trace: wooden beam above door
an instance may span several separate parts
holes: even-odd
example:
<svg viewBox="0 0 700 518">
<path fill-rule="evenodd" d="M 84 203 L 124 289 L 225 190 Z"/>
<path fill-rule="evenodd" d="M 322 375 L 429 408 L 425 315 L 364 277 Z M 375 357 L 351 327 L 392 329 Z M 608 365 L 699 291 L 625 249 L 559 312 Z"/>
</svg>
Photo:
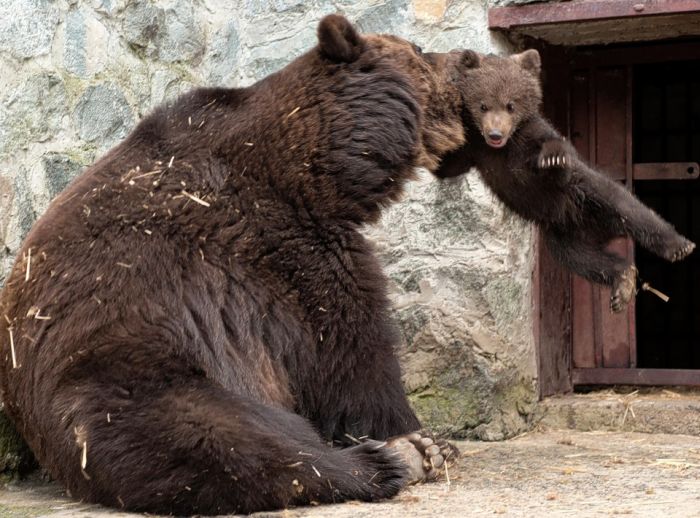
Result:
<svg viewBox="0 0 700 518">
<path fill-rule="evenodd" d="M 550 2 L 495 8 L 489 9 L 489 29 L 504 32 L 512 39 L 527 36 L 558 45 L 589 45 L 619 42 L 646 41 L 692 36 L 700 36 L 700 0 L 573 0 L 565 2 Z"/>
</svg>

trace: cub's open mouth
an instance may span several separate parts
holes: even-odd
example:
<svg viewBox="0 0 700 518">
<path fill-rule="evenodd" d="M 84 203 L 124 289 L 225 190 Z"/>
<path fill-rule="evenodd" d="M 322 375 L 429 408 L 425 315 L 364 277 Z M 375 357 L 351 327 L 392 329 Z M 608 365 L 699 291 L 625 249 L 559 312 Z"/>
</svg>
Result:
<svg viewBox="0 0 700 518">
<path fill-rule="evenodd" d="M 488 145 L 494 148 L 499 148 L 503 147 L 506 143 L 506 139 L 502 138 L 498 138 L 496 139 L 488 137 L 484 137 Z"/>
</svg>

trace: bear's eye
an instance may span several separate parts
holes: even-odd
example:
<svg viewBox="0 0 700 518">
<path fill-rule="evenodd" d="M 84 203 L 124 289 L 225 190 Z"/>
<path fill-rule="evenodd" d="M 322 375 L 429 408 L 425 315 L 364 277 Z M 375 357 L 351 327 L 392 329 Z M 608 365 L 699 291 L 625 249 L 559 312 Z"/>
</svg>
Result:
<svg viewBox="0 0 700 518">
<path fill-rule="evenodd" d="M 514 107 L 513 103 L 509 102 L 508 104 L 507 102 L 506 108 L 509 113 L 513 113 L 514 109 Z"/>
<path fill-rule="evenodd" d="M 480 107 L 481 111 L 484 112 L 488 111 L 488 107 L 484 104 L 482 103 Z"/>
<path fill-rule="evenodd" d="M 413 47 L 416 54 L 421 55 L 422 55 L 423 51 L 423 49 L 419 46 L 414 44 Z"/>
</svg>

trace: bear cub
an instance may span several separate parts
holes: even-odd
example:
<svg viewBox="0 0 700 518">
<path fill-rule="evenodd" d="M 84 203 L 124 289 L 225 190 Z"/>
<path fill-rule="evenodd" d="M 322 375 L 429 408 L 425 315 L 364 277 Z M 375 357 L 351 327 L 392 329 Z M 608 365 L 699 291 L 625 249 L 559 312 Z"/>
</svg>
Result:
<svg viewBox="0 0 700 518">
<path fill-rule="evenodd" d="M 456 176 L 472 166 L 476 167 L 491 190 L 512 211 L 539 226 L 552 255 L 566 267 L 586 279 L 612 288 L 610 303 L 612 311 L 620 313 L 635 294 L 637 271 L 630 261 L 604 248 L 615 237 L 629 236 L 655 254 L 669 261 L 680 261 L 693 251 L 695 244 L 677 233 L 672 226 L 643 204 L 620 184 L 585 164 L 572 145 L 559 134 L 541 115 L 540 55 L 534 49 L 508 57 L 475 54 L 465 55 L 469 69 L 464 78 L 463 92 L 468 143 L 446 156 L 436 174 L 441 177 Z"/>
</svg>

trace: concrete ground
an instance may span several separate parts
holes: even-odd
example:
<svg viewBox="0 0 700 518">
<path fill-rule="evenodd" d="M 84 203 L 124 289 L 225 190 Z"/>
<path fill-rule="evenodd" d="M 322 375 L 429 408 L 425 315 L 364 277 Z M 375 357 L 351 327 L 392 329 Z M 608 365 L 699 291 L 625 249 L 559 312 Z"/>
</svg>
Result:
<svg viewBox="0 0 700 518">
<path fill-rule="evenodd" d="M 687 518 L 700 517 L 700 437 L 685 435 L 649 434 L 633 432 L 584 432 L 568 431 L 533 432 L 508 441 L 494 443 L 458 442 L 462 455 L 457 464 L 449 469 L 449 485 L 445 478 L 439 482 L 411 487 L 391 501 L 373 504 L 352 502 L 340 505 L 287 510 L 277 513 L 259 513 L 254 516 L 268 518 L 352 518 L 462 517 L 493 516 L 539 518 L 544 517 L 592 517 L 624 515 L 634 517 Z M 67 499 L 57 485 L 27 480 L 0 490 L 0 517 L 17 518 L 45 516 L 53 517 L 104 518 L 135 516 L 86 505 Z"/>
</svg>

